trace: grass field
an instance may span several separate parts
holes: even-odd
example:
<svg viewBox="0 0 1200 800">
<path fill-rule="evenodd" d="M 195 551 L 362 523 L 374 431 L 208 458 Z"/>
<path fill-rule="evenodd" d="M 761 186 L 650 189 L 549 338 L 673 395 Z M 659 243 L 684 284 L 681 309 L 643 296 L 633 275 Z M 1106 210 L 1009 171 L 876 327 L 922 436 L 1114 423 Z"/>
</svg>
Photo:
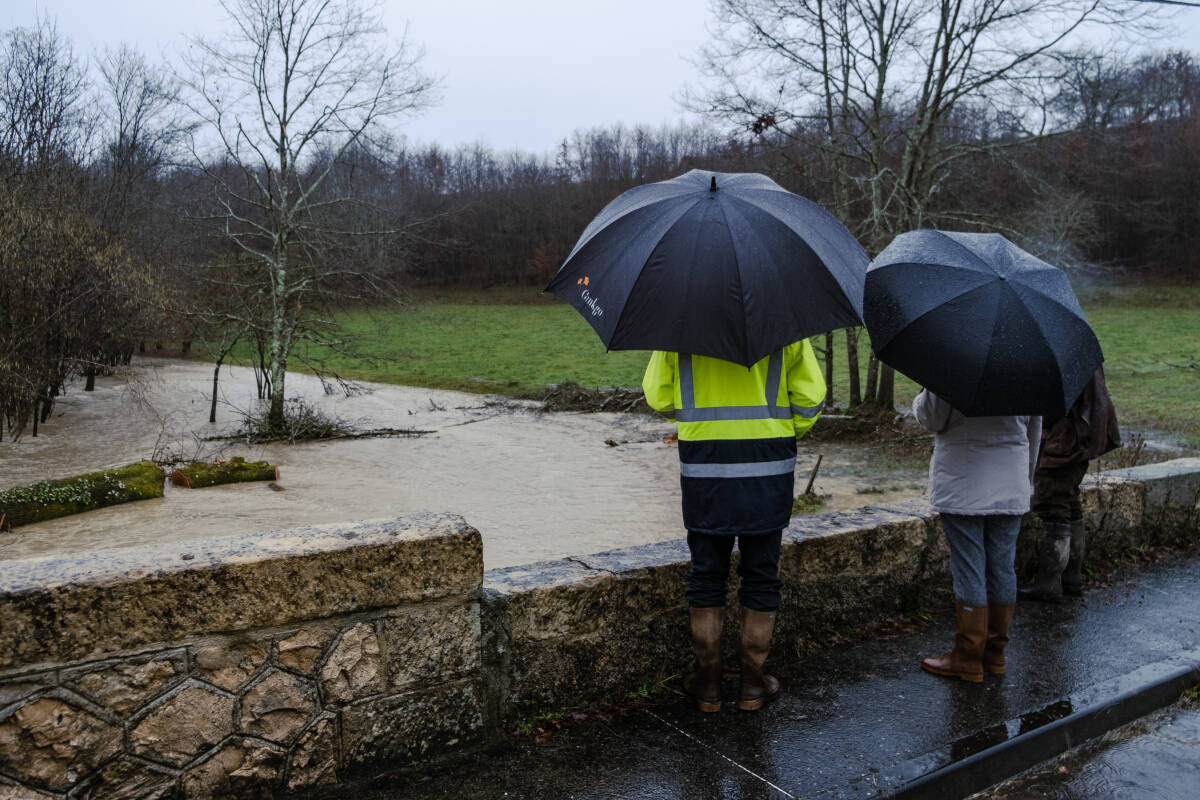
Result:
<svg viewBox="0 0 1200 800">
<path fill-rule="evenodd" d="M 1182 435 L 1193 446 L 1200 447 L 1200 286 L 1149 286 L 1106 289 L 1082 293 L 1081 301 L 1104 350 L 1106 378 L 1121 424 L 1157 429 Z"/>
<path fill-rule="evenodd" d="M 517 395 L 537 394 L 550 384 L 573 380 L 587 387 L 639 387 L 647 355 L 641 352 L 606 352 L 591 328 L 576 311 L 533 288 L 496 290 L 427 292 L 416 294 L 406 309 L 347 313 L 343 323 L 359 338 L 358 348 L 380 359 L 371 363 L 326 353 L 325 364 L 346 378 Z M 1107 380 L 1122 424 L 1177 433 L 1200 447 L 1200 286 L 1095 287 L 1080 293 L 1081 301 L 1105 351 Z M 848 384 L 843 339 L 839 333 L 834 399 L 845 404 Z M 911 402 L 917 386 L 897 374 L 896 403 Z M 865 372 L 868 350 L 863 341 L 859 363 Z"/>
</svg>

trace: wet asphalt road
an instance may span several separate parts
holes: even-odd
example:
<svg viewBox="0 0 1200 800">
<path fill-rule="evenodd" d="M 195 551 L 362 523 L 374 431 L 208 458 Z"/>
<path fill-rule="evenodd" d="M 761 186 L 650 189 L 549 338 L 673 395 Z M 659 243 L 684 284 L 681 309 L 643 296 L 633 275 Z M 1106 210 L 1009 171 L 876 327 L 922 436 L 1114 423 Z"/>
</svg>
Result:
<svg viewBox="0 0 1200 800">
<path fill-rule="evenodd" d="M 1200 553 L 1171 556 L 1147 568 L 1127 568 L 1103 586 L 1089 586 L 1084 599 L 1059 606 L 1023 602 L 1017 609 L 1005 677 L 988 676 L 981 686 L 928 675 L 917 668 L 921 656 L 943 652 L 952 640 L 952 621 L 948 614 L 914 633 L 837 648 L 781 673 L 785 689 L 780 699 L 759 714 L 738 713 L 732 706 L 734 683 L 726 682 L 727 704 L 718 715 L 701 715 L 672 693 L 606 722 L 587 721 L 556 732 L 544 743 L 509 740 L 475 753 L 459 753 L 420 764 L 378 770 L 351 783 L 294 796 L 308 800 L 352 797 L 356 800 L 455 798 L 635 798 L 673 800 L 776 798 L 850 798 L 886 796 L 914 779 L 1067 716 L 1107 696 L 1124 696 L 1171 668 L 1200 666 Z M 984 759 L 970 766 L 979 789 L 1011 777 Z M 1188 798 L 1200 797 L 1200 774 L 1194 769 L 1180 775 Z M 1122 795 L 1066 794 L 1062 797 L 1142 797 L 1136 790 Z M 1105 769 L 1135 773 L 1123 761 Z"/>
</svg>

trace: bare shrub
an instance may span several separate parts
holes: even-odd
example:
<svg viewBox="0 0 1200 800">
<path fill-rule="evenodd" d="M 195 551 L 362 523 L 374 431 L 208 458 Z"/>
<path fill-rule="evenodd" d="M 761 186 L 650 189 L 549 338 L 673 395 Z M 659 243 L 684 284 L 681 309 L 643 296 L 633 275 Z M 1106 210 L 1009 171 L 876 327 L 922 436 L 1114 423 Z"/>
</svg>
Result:
<svg viewBox="0 0 1200 800">
<path fill-rule="evenodd" d="M 282 422 L 273 424 L 270 408 L 263 408 L 245 414 L 242 426 L 232 438 L 243 440 L 246 444 L 262 444 L 272 442 L 285 442 L 293 444 L 297 442 L 339 438 L 356 435 L 357 428 L 342 418 L 327 413 L 300 398 L 293 397 L 284 401 Z"/>
</svg>

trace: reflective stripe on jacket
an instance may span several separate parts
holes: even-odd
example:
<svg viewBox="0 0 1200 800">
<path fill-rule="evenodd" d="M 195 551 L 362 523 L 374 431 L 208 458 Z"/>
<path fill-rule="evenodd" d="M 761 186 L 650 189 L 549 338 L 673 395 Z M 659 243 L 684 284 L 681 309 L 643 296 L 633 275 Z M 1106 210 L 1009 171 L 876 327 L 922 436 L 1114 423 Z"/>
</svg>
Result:
<svg viewBox="0 0 1200 800">
<path fill-rule="evenodd" d="M 826 389 L 820 366 L 807 340 L 790 345 L 749 367 L 703 356 L 656 351 L 651 357 L 642 384 L 649 406 L 676 420 L 679 434 L 684 521 L 689 530 L 709 533 L 748 534 L 774 532 L 786 526 L 790 515 L 794 485 L 795 439 L 811 429 L 823 407 Z"/>
<path fill-rule="evenodd" d="M 659 351 L 653 353 L 642 381 L 648 405 L 677 421 L 680 441 L 755 439 L 786 436 L 799 437 L 812 427 L 823 407 L 826 389 L 820 366 L 809 342 L 802 339 L 763 359 L 749 368 L 715 358 Z"/>
</svg>

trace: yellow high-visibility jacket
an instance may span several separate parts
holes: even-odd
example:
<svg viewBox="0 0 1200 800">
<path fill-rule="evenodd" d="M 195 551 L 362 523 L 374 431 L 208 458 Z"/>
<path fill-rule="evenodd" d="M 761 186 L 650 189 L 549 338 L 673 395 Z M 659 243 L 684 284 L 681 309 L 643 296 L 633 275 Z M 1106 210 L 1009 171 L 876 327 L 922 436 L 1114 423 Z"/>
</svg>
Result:
<svg viewBox="0 0 1200 800">
<path fill-rule="evenodd" d="M 744 535 L 773 532 L 788 525 L 794 488 L 795 441 L 813 426 L 823 407 L 826 388 L 819 363 L 807 339 L 789 345 L 748 368 L 734 363 L 703 356 L 654 351 L 644 375 L 643 388 L 649 406 L 675 420 L 679 432 L 684 521 L 688 530 L 709 533 Z"/>
</svg>

